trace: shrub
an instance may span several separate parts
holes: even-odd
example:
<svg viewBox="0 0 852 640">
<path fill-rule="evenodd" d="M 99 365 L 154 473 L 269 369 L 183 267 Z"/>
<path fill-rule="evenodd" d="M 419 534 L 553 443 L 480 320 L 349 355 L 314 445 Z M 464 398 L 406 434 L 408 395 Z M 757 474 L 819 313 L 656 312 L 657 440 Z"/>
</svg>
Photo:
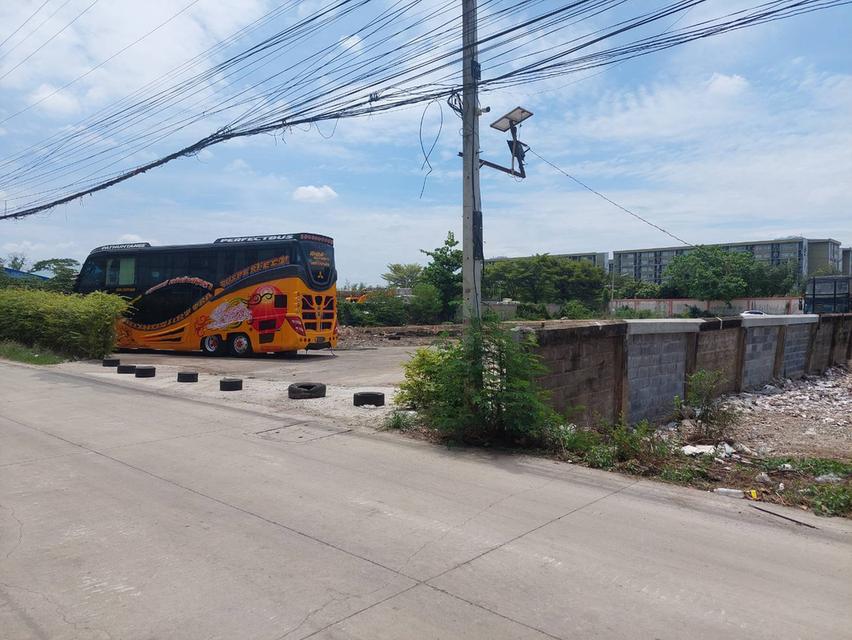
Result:
<svg viewBox="0 0 852 640">
<path fill-rule="evenodd" d="M 588 454 L 591 449 L 600 444 L 601 440 L 601 435 L 596 431 L 580 428 L 572 424 L 567 425 L 559 425 L 555 427 L 548 432 L 548 445 L 552 448 L 562 453 L 571 453 L 582 457 Z"/>
<path fill-rule="evenodd" d="M 622 421 L 617 424 L 606 434 L 615 449 L 615 456 L 617 461 L 624 462 L 635 460 L 643 464 L 654 466 L 658 465 L 668 458 L 671 453 L 670 447 L 656 432 L 655 428 L 647 421 L 641 421 L 632 428 Z"/>
<path fill-rule="evenodd" d="M 40 290 L 14 289 L 0 290 L 0 315 L 3 319 L 0 329 L 0 340 L 13 340 L 29 346 L 38 344 L 58 352 L 74 357 L 99 358 L 113 351 L 116 339 L 115 324 L 127 307 L 127 302 L 117 296 L 99 292 L 86 295 L 72 295 Z"/>
<path fill-rule="evenodd" d="M 421 283 L 414 286 L 412 292 L 412 297 L 409 304 L 409 311 L 412 322 L 420 324 L 434 324 L 439 321 L 443 310 L 443 304 L 439 290 L 434 285 L 427 283 Z"/>
<path fill-rule="evenodd" d="M 718 371 L 699 370 L 687 376 L 687 388 L 685 401 L 676 396 L 674 402 L 676 411 L 682 418 L 694 418 L 699 428 L 695 438 L 699 441 L 707 441 L 711 443 L 716 443 L 725 438 L 728 430 L 737 417 L 736 411 L 724 405 L 719 397 L 725 380 L 724 375 Z"/>
<path fill-rule="evenodd" d="M 516 318 L 524 320 L 545 320 L 550 319 L 545 304 L 527 303 L 519 303 L 516 312 Z"/>
<path fill-rule="evenodd" d="M 608 469 L 614 465 L 615 459 L 615 448 L 610 445 L 596 445 L 590 449 L 585 459 L 588 465 L 593 468 Z"/>
<path fill-rule="evenodd" d="M 596 317 L 596 313 L 577 300 L 569 300 L 563 304 L 560 310 L 560 316 L 572 319 L 590 319 Z"/>
<path fill-rule="evenodd" d="M 369 315 L 364 313 L 363 304 L 347 301 L 343 299 L 338 299 L 338 320 L 339 324 L 347 326 L 367 326 L 372 323 Z"/>
<path fill-rule="evenodd" d="M 407 324 L 408 320 L 408 311 L 404 300 L 400 298 L 388 291 L 371 293 L 362 305 L 364 313 L 368 315 L 373 324 L 381 326 L 399 326 Z"/>
<path fill-rule="evenodd" d="M 536 387 L 535 380 L 546 371 L 533 349 L 535 342 L 531 333 L 507 330 L 492 318 L 470 326 L 459 343 L 445 341 L 435 349 L 420 349 L 405 367 L 405 380 L 396 399 L 397 403 L 414 406 L 429 425 L 449 436 L 462 441 L 483 444 L 495 442 L 504 444 L 525 445 L 541 444 L 550 430 L 560 421 L 558 416 L 546 403 L 544 393 Z"/>
</svg>

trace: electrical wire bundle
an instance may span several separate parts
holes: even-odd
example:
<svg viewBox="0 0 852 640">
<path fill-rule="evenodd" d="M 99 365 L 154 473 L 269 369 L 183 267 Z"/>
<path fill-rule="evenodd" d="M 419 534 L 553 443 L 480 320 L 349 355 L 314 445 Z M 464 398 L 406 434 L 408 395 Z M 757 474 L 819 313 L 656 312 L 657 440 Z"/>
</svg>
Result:
<svg viewBox="0 0 852 640">
<path fill-rule="evenodd" d="M 0 188 L 7 205 L 0 219 L 23 218 L 97 192 L 180 158 L 232 139 L 262 134 L 277 134 L 297 126 L 374 114 L 447 97 L 453 107 L 461 85 L 461 9 L 459 1 L 396 0 L 386 4 L 368 0 L 334 0 L 299 18 L 297 0 L 285 2 L 217 44 L 119 100 L 38 143 L 0 159 Z M 557 5 L 541 0 L 483 0 L 479 3 L 478 44 L 481 69 L 480 91 L 493 91 L 604 67 L 703 38 L 843 5 L 852 0 L 772 0 L 683 25 L 685 14 L 699 5 L 712 6 L 713 0 L 658 1 L 651 9 L 647 0 L 577 0 Z M 0 125 L 27 112 L 35 102 L 0 120 Z M 260 36 L 258 42 L 246 47 L 239 44 Z M 111 60 L 145 36 L 106 59 Z"/>
</svg>

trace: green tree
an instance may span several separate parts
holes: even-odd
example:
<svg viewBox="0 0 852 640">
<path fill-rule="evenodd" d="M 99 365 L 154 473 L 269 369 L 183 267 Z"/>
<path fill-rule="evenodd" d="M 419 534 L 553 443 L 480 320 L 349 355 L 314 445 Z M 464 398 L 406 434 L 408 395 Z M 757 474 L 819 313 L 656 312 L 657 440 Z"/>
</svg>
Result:
<svg viewBox="0 0 852 640">
<path fill-rule="evenodd" d="M 381 276 L 391 287 L 406 288 L 413 288 L 419 279 L 423 268 L 421 265 L 414 263 L 403 264 L 397 263 L 387 264 L 388 272 Z"/>
<path fill-rule="evenodd" d="M 746 296 L 749 290 L 748 275 L 753 266 L 754 258 L 751 254 L 739 252 L 728 252 L 716 247 L 701 246 L 688 253 L 673 258 L 663 274 L 664 283 L 667 288 L 675 292 L 681 297 L 688 297 L 703 300 L 720 300 L 729 303 L 733 298 Z"/>
<path fill-rule="evenodd" d="M 440 319 L 443 308 L 442 300 L 439 291 L 434 285 L 427 283 L 420 283 L 413 286 L 412 296 L 409 307 L 409 311 L 412 322 L 423 324 L 432 324 L 436 322 Z"/>
<path fill-rule="evenodd" d="M 529 257 L 492 262 L 488 264 L 484 274 L 484 289 L 487 296 L 493 299 L 511 298 L 522 302 L 538 304 L 549 303 L 560 304 L 569 300 L 579 300 L 584 306 L 596 309 L 602 306 L 607 277 L 603 270 L 586 260 L 577 261 L 551 256 L 546 253 Z"/>
<path fill-rule="evenodd" d="M 452 232 L 449 232 L 443 245 L 432 251 L 420 250 L 430 258 L 430 263 L 422 270 L 421 281 L 432 285 L 438 290 L 441 300 L 441 318 L 447 320 L 452 319 L 461 301 L 462 285 L 462 276 L 461 272 L 463 257 L 463 250 L 455 248 L 459 245 Z"/>
<path fill-rule="evenodd" d="M 45 288 L 66 293 L 70 293 L 72 290 L 78 273 L 79 273 L 80 264 L 77 260 L 69 258 L 54 258 L 36 262 L 32 267 L 30 272 L 38 272 L 45 271 L 50 272 L 52 276 L 49 281 L 45 284 Z"/>
<path fill-rule="evenodd" d="M 20 271 L 24 271 L 28 260 L 25 254 L 19 253 L 13 253 L 8 256 L 6 265 L 8 268 Z"/>
</svg>

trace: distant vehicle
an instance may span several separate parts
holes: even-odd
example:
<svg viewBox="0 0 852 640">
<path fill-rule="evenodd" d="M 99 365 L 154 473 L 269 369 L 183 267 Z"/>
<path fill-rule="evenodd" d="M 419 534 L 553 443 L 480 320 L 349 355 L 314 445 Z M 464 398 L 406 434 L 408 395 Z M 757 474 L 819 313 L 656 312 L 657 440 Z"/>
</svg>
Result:
<svg viewBox="0 0 852 640">
<path fill-rule="evenodd" d="M 764 316 L 769 315 L 761 310 L 747 310 L 740 313 L 741 317 L 758 316 Z"/>
<path fill-rule="evenodd" d="M 84 263 L 75 285 L 76 292 L 106 291 L 127 298 L 131 310 L 117 325 L 118 347 L 199 351 L 209 355 L 229 354 L 243 356 L 255 352 L 294 352 L 300 349 L 319 349 L 335 347 L 338 334 L 336 311 L 336 273 L 332 238 L 310 233 L 221 238 L 210 244 L 153 247 L 147 243 L 109 245 L 94 249 Z"/>
</svg>

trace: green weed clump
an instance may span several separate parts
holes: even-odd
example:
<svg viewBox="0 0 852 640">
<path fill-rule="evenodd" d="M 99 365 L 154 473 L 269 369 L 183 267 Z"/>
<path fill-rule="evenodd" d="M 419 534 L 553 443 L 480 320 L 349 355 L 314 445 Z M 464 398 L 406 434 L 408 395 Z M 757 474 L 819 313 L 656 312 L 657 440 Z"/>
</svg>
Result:
<svg viewBox="0 0 852 640">
<path fill-rule="evenodd" d="M 48 365 L 61 363 L 67 359 L 47 348 L 36 345 L 30 347 L 11 340 L 0 341 L 0 358 L 24 363 Z"/>
<path fill-rule="evenodd" d="M 676 413 L 682 418 L 689 418 L 694 420 L 698 430 L 692 438 L 694 442 L 714 444 L 726 438 L 731 425 L 735 422 L 738 416 L 735 410 L 727 407 L 722 403 L 720 396 L 726 379 L 721 371 L 709 371 L 701 369 L 687 376 L 687 390 L 685 399 L 675 396 L 674 403 Z"/>
<path fill-rule="evenodd" d="M 804 472 L 814 476 L 818 476 L 832 473 L 842 477 L 852 476 L 852 464 L 837 460 L 821 458 L 806 458 L 777 457 L 773 458 L 766 458 L 760 462 L 766 471 L 774 471 L 785 468 L 785 465 L 789 465 L 793 470 Z"/>
<path fill-rule="evenodd" d="M 395 399 L 395 404 L 416 409 L 427 425 L 456 440 L 476 444 L 496 444 L 516 446 L 540 446 L 551 429 L 562 420 L 546 402 L 546 394 L 536 386 L 536 379 L 547 371 L 534 351 L 534 335 L 505 329 L 494 318 L 471 325 L 459 342 L 444 341 L 437 348 L 419 349 L 405 367 L 405 378 Z"/>
<path fill-rule="evenodd" d="M 811 507 L 817 515 L 826 516 L 848 516 L 852 515 L 852 488 L 845 485 L 814 485 L 806 490 L 807 497 L 809 498 Z"/>
<path fill-rule="evenodd" d="M 384 429 L 389 430 L 408 431 L 418 426 L 417 416 L 414 412 L 398 411 L 394 411 L 386 416 L 382 425 Z"/>
<path fill-rule="evenodd" d="M 0 290 L 0 340 L 11 340 L 27 346 L 39 345 L 70 357 L 99 358 L 113 351 L 116 339 L 115 324 L 127 308 L 127 302 L 118 296 L 97 292 L 86 295 L 67 294 L 41 290 L 15 289 Z"/>
</svg>

